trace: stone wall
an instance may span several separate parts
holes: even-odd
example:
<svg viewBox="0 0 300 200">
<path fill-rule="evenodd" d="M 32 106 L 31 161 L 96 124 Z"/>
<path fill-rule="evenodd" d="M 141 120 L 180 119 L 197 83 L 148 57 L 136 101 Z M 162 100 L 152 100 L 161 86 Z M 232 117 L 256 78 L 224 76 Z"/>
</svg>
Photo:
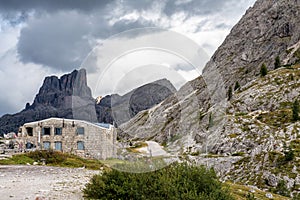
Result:
<svg viewBox="0 0 300 200">
<path fill-rule="evenodd" d="M 68 119 L 52 118 L 48 119 L 24 124 L 19 131 L 19 137 L 23 140 L 24 144 L 31 143 L 38 149 L 45 149 L 44 142 L 50 142 L 50 149 L 58 150 L 55 145 L 56 142 L 61 142 L 62 152 L 70 153 L 75 154 L 82 157 L 86 157 L 98 159 L 104 159 L 116 156 L 115 155 L 116 132 L 112 125 L 108 128 L 102 127 L 99 125 L 84 121 Z M 46 128 L 50 128 L 50 135 L 45 135 L 43 129 Z M 55 128 L 61 128 L 62 132 L 60 135 L 55 134 Z M 84 146 L 83 150 L 78 149 L 78 142 L 83 142 Z M 82 135 L 77 133 L 78 128 L 84 128 L 84 134 Z M 27 128 L 32 128 L 32 135 L 28 132 Z"/>
</svg>

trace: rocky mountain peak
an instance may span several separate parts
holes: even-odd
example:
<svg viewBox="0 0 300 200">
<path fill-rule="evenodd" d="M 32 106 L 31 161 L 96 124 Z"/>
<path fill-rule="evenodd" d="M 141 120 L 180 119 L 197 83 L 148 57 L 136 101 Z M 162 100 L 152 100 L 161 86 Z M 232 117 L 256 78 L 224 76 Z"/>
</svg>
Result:
<svg viewBox="0 0 300 200">
<path fill-rule="evenodd" d="M 300 53 L 299 46 L 296 45 L 300 40 L 300 0 L 258 0 L 253 7 L 249 8 L 242 18 L 233 28 L 222 44 L 213 55 L 210 61 L 204 69 L 204 73 L 211 71 L 212 65 L 216 65 L 219 72 L 222 76 L 224 82 L 227 88 L 228 87 L 238 81 L 243 85 L 252 80 L 259 74 L 259 69 L 262 64 L 265 63 L 269 70 L 274 69 L 274 62 L 276 57 L 279 56 L 282 61 L 286 61 L 281 64 L 292 64 L 299 60 Z M 298 49 L 288 49 L 295 46 L 295 44 Z M 294 52 L 299 51 L 299 55 Z"/>
<path fill-rule="evenodd" d="M 56 76 L 50 76 L 45 78 L 43 84 L 40 89 L 34 100 L 34 104 L 30 107 L 35 107 L 41 105 L 45 105 L 52 106 L 58 108 L 63 108 L 67 105 L 65 105 L 66 98 L 70 98 L 72 96 L 76 96 L 83 97 L 92 98 L 91 91 L 89 87 L 87 86 L 86 71 L 84 68 L 79 70 L 75 70 L 69 74 L 66 74 L 59 78 Z"/>
<path fill-rule="evenodd" d="M 184 155 L 188 160 L 198 164 L 204 164 L 215 168 L 223 180 L 229 180 L 252 185 L 271 191 L 280 184 L 284 184 L 288 195 L 299 196 L 299 189 L 294 186 L 300 184 L 300 171 L 297 167 L 300 155 L 299 127 L 299 120 L 295 120 L 293 116 L 298 104 L 299 97 L 300 41 L 300 0 L 258 0 L 245 14 L 239 22 L 233 28 L 223 43 L 214 54 L 205 67 L 201 76 L 184 85 L 179 91 L 169 97 L 157 106 L 139 113 L 129 121 L 121 125 L 119 132 L 119 137 L 129 138 L 135 141 L 142 141 L 153 140 L 164 145 L 165 149 L 174 155 Z M 260 76 L 260 69 L 263 63 L 267 66 L 269 72 L 264 76 Z M 231 90 L 231 99 L 226 94 L 230 87 L 234 88 L 237 81 L 240 87 Z M 281 61 L 279 68 L 275 70 L 275 59 L 278 55 Z M 294 158 L 287 158 L 287 153 L 293 154 Z M 212 156 L 206 156 L 209 152 Z"/>
<path fill-rule="evenodd" d="M 119 125 L 129 120 L 136 115 L 140 111 L 148 109 L 161 102 L 176 92 L 176 89 L 169 80 L 165 79 L 162 79 L 143 85 L 121 96 L 117 94 L 108 95 L 102 98 L 101 98 L 100 102 L 96 105 L 96 109 L 98 118 L 98 121 L 102 121 L 112 123 L 112 119 L 118 125 Z"/>
<path fill-rule="evenodd" d="M 224 130 L 224 124 L 226 124 L 227 116 L 232 100 L 227 98 L 227 92 L 229 87 L 233 88 L 238 81 L 242 88 L 252 81 L 260 81 L 260 68 L 264 62 L 269 70 L 274 70 L 275 57 L 279 56 L 281 61 L 281 65 L 293 65 L 300 62 L 300 0 L 258 0 L 253 7 L 249 8 L 243 17 L 233 28 L 222 44 L 217 50 L 206 65 L 201 76 L 187 83 L 177 92 L 165 100 L 160 104 L 136 116 L 121 126 L 120 135 L 126 137 L 129 135 L 135 139 L 146 140 L 150 138 L 167 145 L 169 151 L 191 151 L 203 152 L 203 150 L 213 151 L 216 148 L 215 143 L 221 143 L 227 146 L 226 141 L 218 141 L 222 135 L 230 134 L 230 130 Z M 251 93 L 244 102 L 253 101 L 258 101 L 260 110 L 267 110 L 271 107 L 276 108 L 280 107 L 280 102 L 268 99 L 259 101 Z M 248 106 L 244 111 L 246 113 L 258 109 L 252 106 Z M 272 102 L 272 106 L 262 105 L 261 101 Z M 284 99 L 281 89 L 276 95 Z M 237 91 L 233 91 L 233 98 L 235 98 Z M 240 108 L 244 105 L 238 104 Z M 208 145 L 204 148 L 204 144 Z M 180 150 L 177 146 L 181 146 Z"/>
</svg>

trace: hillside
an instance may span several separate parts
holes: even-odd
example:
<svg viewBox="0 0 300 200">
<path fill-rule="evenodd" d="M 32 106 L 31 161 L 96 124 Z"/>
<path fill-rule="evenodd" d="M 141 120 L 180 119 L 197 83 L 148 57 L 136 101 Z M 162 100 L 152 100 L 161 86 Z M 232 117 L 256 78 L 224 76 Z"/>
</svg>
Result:
<svg viewBox="0 0 300 200">
<path fill-rule="evenodd" d="M 273 1 L 259 0 L 246 13 L 233 29 L 205 67 L 201 76 L 185 84 L 179 91 L 151 109 L 141 112 L 131 120 L 121 126 L 119 132 L 121 137 L 135 141 L 153 140 L 163 145 L 170 154 L 201 164 L 213 166 L 224 180 L 229 180 L 252 185 L 280 193 L 280 189 L 297 193 L 300 178 L 298 168 L 298 152 L 299 122 L 292 120 L 292 106 L 294 101 L 299 98 L 300 25 L 300 1 L 284 0 Z M 267 76 L 261 78 L 260 71 L 263 64 L 267 66 L 269 72 Z M 277 55 L 283 67 L 274 70 Z M 293 159 L 285 157 L 290 155 Z M 288 191 L 283 195 L 289 195 Z"/>
<path fill-rule="evenodd" d="M 113 120 L 118 126 L 125 122 L 129 120 L 142 110 L 146 110 L 157 104 L 161 102 L 168 97 L 176 92 L 175 88 L 169 80 L 165 79 L 161 79 L 156 81 L 143 85 L 132 90 L 122 96 L 116 94 L 108 95 L 101 99 L 99 103 L 95 105 L 98 118 L 98 121 L 110 123 L 113 124 Z"/>
<path fill-rule="evenodd" d="M 265 77 L 256 80 L 246 85 L 236 92 L 230 108 L 228 112 L 228 123 L 222 139 L 227 141 L 226 145 L 220 143 L 217 149 L 216 153 L 224 152 L 222 154 L 242 156 L 242 159 L 235 163 L 230 171 L 225 177 L 232 180 L 246 184 L 255 185 L 259 187 L 274 190 L 282 180 L 286 188 L 286 195 L 291 191 L 298 191 L 300 184 L 300 172 L 298 168 L 299 164 L 300 150 L 300 137 L 299 133 L 300 129 L 300 122 L 293 119 L 293 114 L 292 110 L 294 101 L 299 98 L 300 71 L 300 64 L 288 68 L 281 68 L 272 72 Z"/>
</svg>

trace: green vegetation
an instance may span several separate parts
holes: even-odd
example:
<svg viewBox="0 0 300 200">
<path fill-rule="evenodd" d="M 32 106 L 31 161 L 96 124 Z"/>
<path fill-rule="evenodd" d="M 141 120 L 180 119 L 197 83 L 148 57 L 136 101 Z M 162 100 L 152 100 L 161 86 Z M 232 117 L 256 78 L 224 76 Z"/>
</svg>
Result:
<svg viewBox="0 0 300 200">
<path fill-rule="evenodd" d="M 293 55 L 295 55 L 293 56 L 297 58 L 296 64 L 297 63 L 299 63 L 300 61 L 300 48 L 298 48 Z"/>
<path fill-rule="evenodd" d="M 232 156 L 242 156 L 246 153 L 242 152 L 235 152 L 237 153 L 233 153 Z"/>
<path fill-rule="evenodd" d="M 298 121 L 299 119 L 299 103 L 297 99 L 293 102 L 292 113 L 293 113 L 292 116 L 292 120 L 294 121 Z"/>
<path fill-rule="evenodd" d="M 274 110 L 276 111 L 261 114 L 257 117 L 257 121 L 258 120 L 262 122 L 271 126 L 278 127 L 283 127 L 286 125 L 284 124 L 290 123 L 291 119 L 292 113 L 290 109 L 282 109 L 280 110 Z"/>
<path fill-rule="evenodd" d="M 234 184 L 230 182 L 226 182 L 226 186 L 227 184 L 229 186 L 229 190 L 234 198 L 234 199 L 243 200 L 254 200 L 252 199 L 259 200 L 268 200 L 270 199 L 266 197 L 266 193 L 270 193 L 261 190 L 255 189 L 252 188 L 244 185 Z M 272 193 L 273 197 L 272 199 L 275 200 L 287 200 L 290 198 L 285 197 Z M 248 192 L 251 190 L 253 190 L 256 192 L 252 193 Z"/>
<path fill-rule="evenodd" d="M 163 199 L 185 199 L 222 200 L 233 199 L 227 188 L 224 188 L 216 176 L 215 172 L 212 169 L 208 170 L 204 167 L 191 166 L 184 163 L 180 165 L 176 163 L 157 171 L 138 174 L 139 173 L 130 173 L 113 170 L 104 172 L 103 175 L 95 175 L 86 186 L 83 191 L 86 198 L 97 199 L 135 199 L 139 200 L 146 199 L 154 199 L 158 200 Z"/>
<path fill-rule="evenodd" d="M 241 178 L 240 170 L 237 174 L 236 172 L 231 174 L 232 180 L 239 178 L 239 182 L 245 184 L 254 185 L 261 189 L 266 189 L 271 192 L 283 196 L 289 197 L 292 191 L 298 190 L 299 185 L 295 185 L 291 188 L 287 189 L 286 182 L 282 181 L 274 189 L 274 187 L 269 186 L 262 172 L 252 174 L 253 170 L 252 166 L 257 166 L 260 162 L 262 165 L 259 171 L 267 171 L 280 178 L 278 180 L 282 180 L 282 177 L 286 176 L 292 179 L 296 179 L 298 172 L 293 171 L 295 166 L 299 166 L 300 162 L 298 158 L 300 154 L 300 139 L 290 141 L 289 145 L 284 144 L 282 152 L 278 151 L 272 151 L 268 152 L 268 157 L 265 153 L 259 154 L 252 158 L 250 157 L 245 157 L 237 162 L 235 164 L 235 169 L 243 170 L 243 178 Z M 257 199 L 264 199 L 257 196 L 257 192 L 253 193 Z M 274 199 L 276 199 L 274 194 Z M 286 199 L 282 197 L 281 199 Z"/>
<path fill-rule="evenodd" d="M 288 162 L 294 160 L 295 157 L 294 150 L 293 151 L 291 147 L 287 147 L 289 148 L 285 148 L 284 153 L 285 157 L 285 161 Z"/>
<path fill-rule="evenodd" d="M 136 143 L 132 146 L 126 149 L 129 150 L 127 151 L 134 153 L 139 153 L 138 149 L 143 147 L 147 147 L 149 145 L 147 143 L 143 142 L 138 142 Z"/>
<path fill-rule="evenodd" d="M 29 157 L 24 155 L 25 154 L 17 154 L 19 155 L 15 155 L 10 158 L 2 159 L 0 161 L 0 165 L 15 165 L 19 164 L 20 165 L 24 165 L 28 163 L 31 164 L 35 161 L 33 159 Z"/>
<path fill-rule="evenodd" d="M 275 59 L 274 65 L 274 69 L 277 69 L 281 67 L 281 63 L 280 58 L 278 55 Z"/>
<path fill-rule="evenodd" d="M 267 75 L 268 71 L 266 65 L 263 63 L 260 69 L 260 75 L 263 77 Z"/>
<path fill-rule="evenodd" d="M 12 158 L 8 158 L 6 159 L 0 160 L 0 164 L 4 165 L 8 164 L 12 165 L 17 164 L 34 164 L 32 163 L 36 162 L 39 164 L 45 163 L 45 164 L 50 166 L 69 167 L 73 168 L 86 166 L 85 167 L 88 169 L 98 170 L 102 167 L 104 167 L 104 165 L 98 160 L 88 159 L 84 159 L 80 157 L 73 155 L 59 152 L 50 150 L 50 151 L 43 150 L 41 151 L 35 151 L 23 154 L 21 154 L 13 155 Z"/>
<path fill-rule="evenodd" d="M 235 83 L 234 90 L 235 91 L 240 88 L 240 85 L 238 81 Z"/>
<path fill-rule="evenodd" d="M 246 195 L 246 199 L 249 200 L 256 200 L 255 196 L 253 195 L 255 194 L 249 193 Z"/>
<path fill-rule="evenodd" d="M 167 119 L 167 120 L 164 124 L 163 128 L 161 130 L 162 132 L 165 131 L 165 130 L 170 123 L 175 119 L 173 116 L 169 116 Z"/>
<path fill-rule="evenodd" d="M 214 126 L 214 122 L 213 118 L 212 113 L 210 113 L 209 118 L 208 129 L 212 128 Z"/>
<path fill-rule="evenodd" d="M 227 100 L 230 101 L 232 97 L 232 88 L 233 87 L 229 86 L 227 94 Z"/>
<path fill-rule="evenodd" d="M 232 133 L 228 135 L 230 138 L 237 138 L 238 136 L 238 134 L 234 133 Z"/>
<path fill-rule="evenodd" d="M 286 186 L 285 182 L 283 181 L 285 180 L 281 180 L 281 182 L 280 180 L 277 186 L 274 190 L 273 192 L 275 192 L 277 194 L 288 197 L 290 196 L 289 194 L 290 192 Z"/>
</svg>

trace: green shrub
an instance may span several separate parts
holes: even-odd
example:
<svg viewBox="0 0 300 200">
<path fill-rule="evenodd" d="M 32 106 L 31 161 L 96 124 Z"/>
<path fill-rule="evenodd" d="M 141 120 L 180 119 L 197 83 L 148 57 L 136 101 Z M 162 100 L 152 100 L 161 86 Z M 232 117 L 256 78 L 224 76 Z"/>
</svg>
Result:
<svg viewBox="0 0 300 200">
<path fill-rule="evenodd" d="M 281 63 L 280 58 L 278 55 L 275 59 L 274 65 L 274 69 L 277 69 L 281 67 Z"/>
<path fill-rule="evenodd" d="M 246 199 L 249 200 L 256 200 L 255 196 L 253 195 L 255 194 L 249 193 L 246 195 Z"/>
<path fill-rule="evenodd" d="M 240 88 L 240 85 L 238 81 L 235 83 L 234 89 L 235 91 Z"/>
<path fill-rule="evenodd" d="M 299 120 L 299 104 L 297 99 L 293 102 L 292 113 L 293 111 L 292 120 L 295 121 Z"/>
<path fill-rule="evenodd" d="M 287 162 L 292 161 L 295 157 L 294 150 L 292 150 L 289 146 L 287 149 L 286 148 L 284 152 L 285 156 L 285 161 Z"/>
<path fill-rule="evenodd" d="M 229 102 L 230 101 L 232 97 L 232 88 L 233 87 L 229 86 L 227 94 L 227 98 Z"/>
<path fill-rule="evenodd" d="M 245 153 L 243 152 L 235 152 L 237 153 L 233 153 L 232 156 L 244 156 Z"/>
<path fill-rule="evenodd" d="M 224 189 L 215 174 L 214 170 L 207 170 L 206 168 L 202 167 L 191 166 L 186 164 L 172 164 L 172 165 L 154 172 L 140 173 L 130 173 L 113 170 L 105 172 L 103 175 L 95 175 L 86 186 L 83 191 L 86 198 L 97 199 L 133 199 L 137 200 L 150 199 L 156 200 L 165 199 L 175 200 L 176 199 L 189 199 L 222 200 L 233 199 L 226 188 Z"/>
<path fill-rule="evenodd" d="M 260 69 L 260 75 L 263 77 L 267 75 L 268 71 L 266 65 L 263 63 Z"/>
<path fill-rule="evenodd" d="M 46 164 L 57 164 L 61 163 L 65 161 L 67 157 L 65 156 L 67 155 L 60 152 L 58 152 L 51 150 L 42 150 L 40 151 L 33 151 L 27 154 L 28 157 L 31 158 L 36 161 L 39 162 L 44 160 Z"/>
<path fill-rule="evenodd" d="M 276 193 L 283 196 L 289 197 L 291 195 L 289 194 L 290 192 L 286 186 L 286 185 L 284 181 L 285 180 L 281 180 L 281 182 L 280 180 L 274 191 Z"/>
<path fill-rule="evenodd" d="M 30 163 L 28 164 L 32 164 L 34 161 L 34 160 L 28 157 L 23 154 L 16 154 L 18 155 L 13 155 L 10 161 L 8 162 L 12 162 L 9 164 L 14 164 L 14 163 L 22 165 L 25 164 Z"/>
</svg>

